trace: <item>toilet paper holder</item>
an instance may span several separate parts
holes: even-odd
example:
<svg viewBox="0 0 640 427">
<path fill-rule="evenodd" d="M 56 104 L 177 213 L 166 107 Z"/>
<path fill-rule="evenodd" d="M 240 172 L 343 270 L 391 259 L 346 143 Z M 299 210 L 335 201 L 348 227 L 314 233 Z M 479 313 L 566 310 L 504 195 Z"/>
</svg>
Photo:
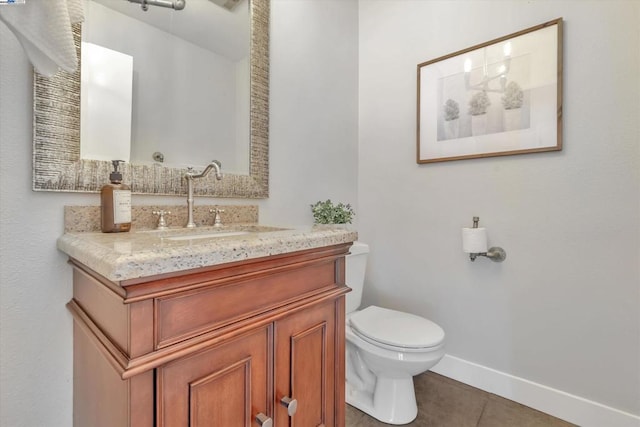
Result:
<svg viewBox="0 0 640 427">
<path fill-rule="evenodd" d="M 491 247 L 485 252 L 475 252 L 469 253 L 470 259 L 473 263 L 478 256 L 483 256 L 488 258 L 495 262 L 503 262 L 506 258 L 506 251 L 500 247 Z M 473 228 L 478 228 L 479 218 L 474 216 L 473 219 Z"/>
</svg>

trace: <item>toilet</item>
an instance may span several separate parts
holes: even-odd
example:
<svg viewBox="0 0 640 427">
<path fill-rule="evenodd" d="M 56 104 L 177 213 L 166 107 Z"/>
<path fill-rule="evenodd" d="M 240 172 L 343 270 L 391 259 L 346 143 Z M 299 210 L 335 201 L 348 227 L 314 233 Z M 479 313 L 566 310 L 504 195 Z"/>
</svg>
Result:
<svg viewBox="0 0 640 427">
<path fill-rule="evenodd" d="M 427 319 L 411 314 L 375 306 L 370 306 L 360 310 L 367 256 L 369 252 L 368 245 L 356 241 L 351 248 L 350 253 L 346 258 L 346 285 L 353 289 L 346 297 L 346 399 L 347 403 L 385 423 L 398 425 L 411 423 L 417 416 L 417 408 L 413 381 L 413 377 L 428 370 L 438 363 L 444 355 L 444 331 L 438 325 Z"/>
</svg>

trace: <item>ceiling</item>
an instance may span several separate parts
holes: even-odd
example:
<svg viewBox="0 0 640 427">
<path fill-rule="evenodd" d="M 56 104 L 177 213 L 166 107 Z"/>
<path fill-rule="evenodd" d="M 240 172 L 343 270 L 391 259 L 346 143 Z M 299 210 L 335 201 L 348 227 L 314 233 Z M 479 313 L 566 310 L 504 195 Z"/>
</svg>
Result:
<svg viewBox="0 0 640 427">
<path fill-rule="evenodd" d="M 186 0 L 186 7 L 182 10 L 178 11 L 168 8 L 150 5 L 145 13 L 139 4 L 131 3 L 126 0 L 87 0 L 94 1 L 119 12 L 177 36 L 201 47 L 217 53 L 235 61 L 248 56 L 250 39 L 250 24 L 248 0 L 239 0 L 232 11 L 223 6 L 229 0 Z"/>
</svg>

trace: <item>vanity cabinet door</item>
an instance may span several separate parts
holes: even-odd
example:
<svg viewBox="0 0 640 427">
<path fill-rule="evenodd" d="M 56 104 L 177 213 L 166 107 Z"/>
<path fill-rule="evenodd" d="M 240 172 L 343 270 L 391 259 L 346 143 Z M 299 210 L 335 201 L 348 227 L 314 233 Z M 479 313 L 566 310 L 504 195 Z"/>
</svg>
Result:
<svg viewBox="0 0 640 427">
<path fill-rule="evenodd" d="M 180 426 L 198 427 L 205 426 L 244 427 L 254 426 L 256 416 L 261 413 L 270 416 L 273 398 L 269 385 L 271 371 L 269 367 L 272 362 L 272 326 L 265 326 L 250 332 L 162 366 L 157 369 L 156 389 L 157 397 L 157 426 L 175 427 Z"/>
<path fill-rule="evenodd" d="M 315 306 L 278 320 L 275 324 L 275 394 L 275 426 L 280 427 L 298 427 L 335 426 L 336 382 L 336 371 L 339 367 L 340 359 L 336 352 L 336 308 L 341 306 L 339 302 L 334 301 Z M 287 399 L 295 400 L 296 409 L 287 406 Z"/>
</svg>

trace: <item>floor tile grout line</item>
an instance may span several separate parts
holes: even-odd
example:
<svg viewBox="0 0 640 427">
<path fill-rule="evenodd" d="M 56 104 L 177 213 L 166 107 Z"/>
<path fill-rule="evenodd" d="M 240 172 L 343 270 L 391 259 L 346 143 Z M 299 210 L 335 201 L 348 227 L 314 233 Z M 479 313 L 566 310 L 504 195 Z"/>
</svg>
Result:
<svg viewBox="0 0 640 427">
<path fill-rule="evenodd" d="M 488 399 L 485 399 L 484 402 L 482 409 L 480 413 L 476 422 L 476 426 L 474 427 L 479 427 L 483 416 L 486 408 L 489 402 L 488 403 Z"/>
</svg>

